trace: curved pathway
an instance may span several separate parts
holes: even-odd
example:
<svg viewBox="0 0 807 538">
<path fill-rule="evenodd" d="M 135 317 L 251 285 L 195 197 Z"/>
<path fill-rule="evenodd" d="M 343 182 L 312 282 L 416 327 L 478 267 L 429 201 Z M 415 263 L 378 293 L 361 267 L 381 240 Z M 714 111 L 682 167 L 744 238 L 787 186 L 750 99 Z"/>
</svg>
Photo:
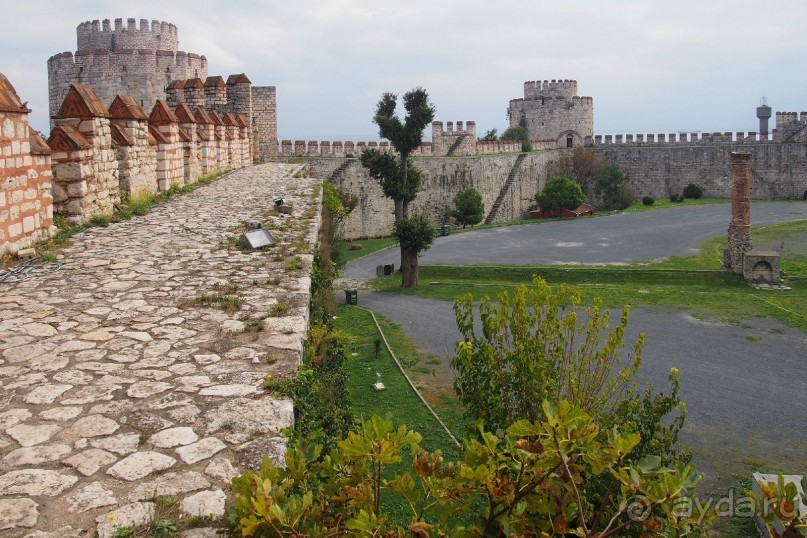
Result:
<svg viewBox="0 0 807 538">
<path fill-rule="evenodd" d="M 730 219 L 730 204 L 712 204 L 710 205 L 674 207 L 670 209 L 559 221 L 550 221 L 534 224 L 498 227 L 456 234 L 438 239 L 432 247 L 421 256 L 421 264 L 536 264 L 559 263 L 628 263 L 677 255 L 687 255 L 696 251 L 702 241 L 726 233 Z M 785 221 L 807 219 L 807 201 L 754 203 L 752 207 L 752 226 Z M 376 265 L 394 263 L 398 267 L 400 255 L 396 249 L 389 249 L 360 258 L 346 267 L 344 277 L 353 280 L 364 280 L 374 277 Z"/>
</svg>

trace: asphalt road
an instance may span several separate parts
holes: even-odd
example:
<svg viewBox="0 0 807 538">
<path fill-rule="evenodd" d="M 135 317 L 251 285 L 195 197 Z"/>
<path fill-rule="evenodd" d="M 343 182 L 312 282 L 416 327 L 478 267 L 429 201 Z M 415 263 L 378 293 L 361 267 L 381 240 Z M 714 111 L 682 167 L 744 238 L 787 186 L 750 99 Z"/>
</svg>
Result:
<svg viewBox="0 0 807 538">
<path fill-rule="evenodd" d="M 703 240 L 726 233 L 730 219 L 730 204 L 715 204 L 711 205 L 677 207 L 666 210 L 559 221 L 551 221 L 534 224 L 491 228 L 439 238 L 432 247 L 421 255 L 420 265 L 437 264 L 535 264 L 558 263 L 625 263 L 656 259 L 676 255 L 688 255 L 695 251 Z M 807 219 L 807 201 L 754 203 L 752 207 L 752 226 L 791 220 Z M 393 263 L 398 267 L 400 259 L 398 249 L 389 249 L 360 258 L 346 267 L 344 277 L 351 280 L 373 278 L 377 265 Z"/>
<path fill-rule="evenodd" d="M 720 473 L 733 473 L 743 458 L 751 458 L 793 473 L 807 470 L 807 335 L 771 320 L 752 319 L 735 326 L 700 320 L 680 311 L 633 308 L 629 328 L 631 344 L 640 331 L 648 335 L 641 368 L 644 379 L 658 390 L 666 389 L 669 369 L 677 366 L 681 375 L 682 399 L 686 402 L 688 413 L 683 439 L 695 449 L 698 466 L 720 482 Z M 726 232 L 730 210 L 728 205 L 711 205 L 580 220 L 488 229 L 441 238 L 423 257 L 421 263 L 491 263 L 514 264 L 543 263 L 607 263 L 635 261 L 691 253 L 704 240 Z M 439 357 L 448 364 L 459 336 L 450 302 L 401 295 L 370 293 L 361 289 L 358 302 L 400 325 L 409 338 L 426 352 Z M 752 210 L 754 225 L 807 218 L 807 202 L 756 203 Z M 376 264 L 396 262 L 397 249 L 371 255 L 347 265 L 345 277 L 360 280 L 374 275 Z"/>
</svg>

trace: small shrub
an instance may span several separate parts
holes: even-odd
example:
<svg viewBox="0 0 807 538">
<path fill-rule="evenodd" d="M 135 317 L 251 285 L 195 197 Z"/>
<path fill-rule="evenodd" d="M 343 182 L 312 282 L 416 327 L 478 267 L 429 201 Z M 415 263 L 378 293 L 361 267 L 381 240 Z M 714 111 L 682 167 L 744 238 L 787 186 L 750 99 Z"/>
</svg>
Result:
<svg viewBox="0 0 807 538">
<path fill-rule="evenodd" d="M 805 192 L 803 194 L 803 198 L 801 199 L 806 200 L 807 200 L 807 190 L 805 190 Z"/>
<path fill-rule="evenodd" d="M 107 227 L 110 223 L 110 217 L 103 215 L 93 215 L 89 221 L 89 224 L 93 226 Z"/>
<path fill-rule="evenodd" d="M 683 193 L 683 198 L 696 199 L 700 199 L 703 195 L 703 189 L 696 184 L 690 183 L 684 188 Z"/>
<path fill-rule="evenodd" d="M 243 305 L 243 299 L 233 295 L 215 293 L 213 294 L 205 294 L 197 297 L 196 302 L 201 305 L 206 306 L 211 306 L 226 311 L 237 311 Z"/>
<path fill-rule="evenodd" d="M 247 319 L 244 324 L 244 332 L 262 332 L 265 328 L 265 321 L 262 319 Z"/>
<path fill-rule="evenodd" d="M 613 203 L 613 207 L 619 210 L 623 210 L 629 207 L 635 203 L 637 199 L 637 196 L 632 186 L 624 184 L 623 183 L 618 190 L 612 202 Z"/>
<path fill-rule="evenodd" d="M 296 256 L 288 261 L 285 265 L 285 271 L 293 271 L 302 268 L 303 264 L 302 259 Z"/>
<path fill-rule="evenodd" d="M 138 526 L 123 526 L 115 529 L 113 533 L 112 538 L 130 538 L 134 536 L 138 531 Z"/>
<path fill-rule="evenodd" d="M 643 205 L 648 206 L 649 206 L 653 205 L 655 201 L 653 197 L 649 196 L 643 196 L 642 201 Z"/>
<path fill-rule="evenodd" d="M 275 316 L 281 316 L 288 312 L 289 308 L 290 307 L 286 304 L 282 303 L 278 303 L 272 307 L 272 314 Z"/>
<path fill-rule="evenodd" d="M 683 202 L 683 196 L 677 193 L 674 193 L 670 195 L 670 201 L 674 203 L 678 203 Z"/>
</svg>

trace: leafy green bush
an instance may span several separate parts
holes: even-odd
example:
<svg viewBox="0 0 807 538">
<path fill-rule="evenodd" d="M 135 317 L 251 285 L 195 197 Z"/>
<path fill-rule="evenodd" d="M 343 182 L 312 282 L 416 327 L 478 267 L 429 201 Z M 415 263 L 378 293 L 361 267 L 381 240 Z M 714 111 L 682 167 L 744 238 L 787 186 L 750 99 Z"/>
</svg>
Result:
<svg viewBox="0 0 807 538">
<path fill-rule="evenodd" d="M 562 176 L 550 178 L 546 183 L 543 190 L 535 195 L 535 201 L 543 211 L 550 211 L 563 209 L 574 210 L 582 203 L 586 201 L 586 197 L 583 192 L 579 184 L 573 180 Z"/>
<path fill-rule="evenodd" d="M 677 193 L 674 193 L 670 195 L 670 201 L 674 203 L 678 203 L 683 202 L 684 198 L 683 196 Z"/>
<path fill-rule="evenodd" d="M 466 441 L 463 460 L 445 463 L 440 451 L 430 452 L 420 449 L 421 435 L 403 426 L 395 428 L 392 422 L 374 416 L 337 443 L 338 450 L 323 456 L 322 447 L 301 439 L 286 452 L 284 468 L 274 466 L 267 457 L 257 473 L 250 471 L 232 480 L 235 503 L 232 520 L 241 536 L 297 537 L 302 536 L 598 536 L 706 536 L 715 513 L 693 495 L 700 478 L 693 466 L 664 468 L 659 457 L 648 457 L 632 465 L 625 462 L 640 440 L 638 434 L 603 433 L 589 415 L 565 401 L 555 405 L 543 402 L 543 421 L 519 421 L 507 427 L 501 438 L 480 427 L 479 438 Z M 412 518 L 403 524 L 392 521 L 381 502 L 382 496 L 408 508 Z M 385 468 L 408 459 L 405 470 L 391 479 L 383 479 Z M 590 487 L 598 480 L 608 484 L 601 494 L 593 495 Z"/>
<path fill-rule="evenodd" d="M 653 197 L 649 196 L 643 196 L 642 201 L 643 205 L 648 206 L 649 206 L 653 205 L 655 201 Z"/>
<path fill-rule="evenodd" d="M 596 195 L 602 202 L 607 207 L 615 209 L 624 209 L 633 204 L 636 197 L 635 192 L 630 186 L 626 184 L 626 178 L 622 172 L 617 166 L 608 164 L 602 167 L 599 173 L 595 186 L 595 191 Z"/>
<path fill-rule="evenodd" d="M 696 199 L 700 199 L 703 195 L 703 190 L 698 184 L 690 183 L 684 188 L 683 193 L 683 198 Z"/>
<path fill-rule="evenodd" d="M 615 197 L 612 202 L 613 203 L 612 208 L 622 210 L 628 208 L 636 202 L 637 198 L 636 192 L 632 186 L 624 183 L 619 189 Z"/>
<path fill-rule="evenodd" d="M 636 384 L 645 337 L 642 333 L 630 347 L 626 345 L 625 332 L 629 317 L 629 307 L 623 308 L 619 322 L 611 327 L 610 311 L 598 303 L 582 309 L 579 289 L 563 285 L 552 288 L 542 279 L 533 276 L 532 286 L 521 285 L 512 293 L 502 292 L 494 300 L 486 296 L 477 303 L 480 322 L 474 322 L 476 309 L 473 297 L 468 293 L 455 301 L 454 310 L 462 340 L 458 342 L 451 365 L 457 372 L 453 387 L 470 418 L 482 420 L 487 428 L 497 432 L 518 419 L 539 420 L 543 418 L 541 402 L 546 399 L 555 403 L 565 399 L 593 416 L 606 428 L 616 427 L 643 435 L 640 453 L 647 456 L 649 449 L 669 462 L 689 461 L 688 453 L 678 451 L 676 442 L 685 417 L 685 407 L 678 396 L 678 371 L 672 371 L 670 396 L 654 395 L 651 386 L 645 394 L 637 393 Z M 663 421 L 671 429 L 653 426 Z M 623 359 L 622 355 L 627 347 L 630 354 Z"/>
<path fill-rule="evenodd" d="M 477 224 L 483 220 L 485 215 L 484 203 L 481 196 L 477 190 L 470 186 L 469 188 L 461 190 L 455 195 L 454 200 L 455 209 L 449 212 L 449 215 L 455 219 L 464 229 L 467 225 L 473 225 Z"/>
</svg>

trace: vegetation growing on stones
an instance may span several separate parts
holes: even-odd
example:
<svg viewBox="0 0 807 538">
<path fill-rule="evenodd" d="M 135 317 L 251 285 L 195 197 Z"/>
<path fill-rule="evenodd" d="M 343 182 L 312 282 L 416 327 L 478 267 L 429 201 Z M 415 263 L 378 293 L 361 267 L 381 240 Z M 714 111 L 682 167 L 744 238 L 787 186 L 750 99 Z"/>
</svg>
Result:
<svg viewBox="0 0 807 538">
<path fill-rule="evenodd" d="M 558 176 L 550 179 L 546 182 L 543 190 L 535 195 L 535 201 L 543 211 L 551 211 L 564 209 L 573 210 L 586 200 L 586 197 L 578 183 L 566 177 Z"/>
<path fill-rule="evenodd" d="M 455 209 L 449 213 L 457 222 L 460 225 L 464 228 L 468 225 L 474 225 L 479 223 L 484 219 L 485 215 L 484 203 L 481 196 L 477 190 L 470 186 L 469 188 L 461 190 L 455 195 L 454 200 Z"/>
<path fill-rule="evenodd" d="M 404 94 L 402 99 L 406 115 L 403 122 L 395 113 L 397 106 L 397 95 L 390 93 L 384 93 L 378 103 L 373 120 L 379 127 L 379 136 L 390 141 L 398 156 L 373 149 L 366 150 L 361 157 L 361 163 L 369 172 L 370 176 L 379 181 L 385 196 L 393 199 L 396 228 L 412 230 L 418 228 L 416 221 L 404 223 L 408 216 L 409 203 L 414 200 L 422 182 L 422 172 L 412 165 L 409 157 L 412 152 L 420 146 L 424 129 L 434 118 L 435 110 L 429 101 L 427 91 L 418 87 Z M 425 242 L 426 234 L 421 234 L 416 238 L 412 236 L 398 237 L 401 247 L 401 259 L 402 287 L 407 288 L 417 286 L 418 256 L 419 250 L 415 250 L 415 246 L 422 245 L 425 249 L 432 241 Z"/>
<path fill-rule="evenodd" d="M 333 282 L 338 271 L 331 257 L 332 245 L 331 238 L 339 235 L 330 228 L 335 219 L 338 224 L 351 211 L 342 203 L 336 203 L 334 196 L 338 197 L 336 191 L 329 191 L 326 184 L 323 200 L 323 209 L 318 246 L 315 252 L 311 277 L 310 324 L 304 351 L 303 364 L 295 380 L 285 387 L 285 392 L 293 398 L 295 411 L 295 436 L 315 441 L 329 449 L 336 440 L 346 435 L 354 424 L 346 386 L 346 377 L 343 367 L 345 360 L 345 337 L 333 329 Z M 279 316 L 284 312 L 273 312 Z"/>
<path fill-rule="evenodd" d="M 576 181 L 587 195 L 594 195 L 594 188 L 600 177 L 605 164 L 594 152 L 585 149 L 581 147 L 576 147 L 569 152 L 564 152 L 560 158 L 552 164 L 551 173 L 554 176 L 561 176 L 570 178 Z"/>
</svg>

